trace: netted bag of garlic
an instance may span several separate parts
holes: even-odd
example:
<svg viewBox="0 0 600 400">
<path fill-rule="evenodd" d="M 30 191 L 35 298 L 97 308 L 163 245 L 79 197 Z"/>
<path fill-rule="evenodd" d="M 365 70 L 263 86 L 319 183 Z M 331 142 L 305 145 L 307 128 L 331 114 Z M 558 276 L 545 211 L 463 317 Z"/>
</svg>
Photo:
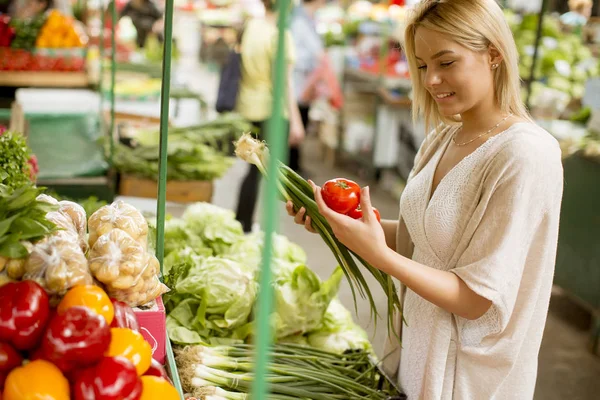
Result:
<svg viewBox="0 0 600 400">
<path fill-rule="evenodd" d="M 88 220 L 89 236 L 89 246 L 93 248 L 97 240 L 114 229 L 122 230 L 131 236 L 143 249 L 147 248 L 148 223 L 142 214 L 134 207 L 120 200 L 97 210 Z"/>
<path fill-rule="evenodd" d="M 156 258 L 149 255 L 143 247 L 126 232 L 120 229 L 113 229 L 96 240 L 89 254 L 90 269 L 94 277 L 104 285 L 109 296 L 125 302 L 133 307 L 145 304 L 166 292 L 166 287 L 158 279 L 159 270 Z"/>
<path fill-rule="evenodd" d="M 70 233 L 58 233 L 58 234 L 35 244 L 25 262 L 23 279 L 33 280 L 39 284 L 55 299 L 62 297 L 68 290 L 77 285 L 86 285 L 93 284 L 93 279 L 89 269 L 87 260 L 75 236 Z"/>
</svg>

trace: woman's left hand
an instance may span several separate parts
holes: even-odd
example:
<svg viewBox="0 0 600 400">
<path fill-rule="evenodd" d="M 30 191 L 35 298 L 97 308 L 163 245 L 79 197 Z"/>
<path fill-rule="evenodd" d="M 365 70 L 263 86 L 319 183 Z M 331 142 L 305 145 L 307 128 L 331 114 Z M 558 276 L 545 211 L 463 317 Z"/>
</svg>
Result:
<svg viewBox="0 0 600 400">
<path fill-rule="evenodd" d="M 363 212 L 363 219 L 354 219 L 348 216 L 338 213 L 327 206 L 322 196 L 320 187 L 309 181 L 313 189 L 315 199 L 320 213 L 327 221 L 331 227 L 336 238 L 349 249 L 353 251 L 374 266 L 379 256 L 382 255 L 387 248 L 385 233 L 374 212 L 370 199 L 369 187 L 366 187 L 361 190 L 361 208 Z"/>
</svg>

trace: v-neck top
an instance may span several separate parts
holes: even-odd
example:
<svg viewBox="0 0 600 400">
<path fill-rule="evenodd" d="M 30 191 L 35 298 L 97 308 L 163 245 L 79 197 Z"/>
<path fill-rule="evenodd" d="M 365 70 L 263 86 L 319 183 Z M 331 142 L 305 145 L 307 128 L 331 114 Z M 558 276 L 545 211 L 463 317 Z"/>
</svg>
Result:
<svg viewBox="0 0 600 400">
<path fill-rule="evenodd" d="M 492 302 L 490 309 L 478 320 L 468 320 L 454 315 L 432 304 L 405 287 L 403 302 L 406 324 L 402 328 L 402 346 L 399 369 L 399 382 L 411 399 L 529 399 L 533 397 L 537 368 L 537 358 L 549 302 L 558 236 L 558 226 L 562 193 L 562 166 L 559 144 L 544 130 L 532 123 L 516 123 L 503 132 L 493 136 L 453 167 L 439 183 L 434 193 L 431 192 L 435 171 L 456 129 L 449 126 L 430 141 L 429 148 L 421 150 L 400 202 L 401 221 L 405 224 L 414 245 L 413 260 L 430 267 L 455 273 L 474 291 Z"/>
</svg>

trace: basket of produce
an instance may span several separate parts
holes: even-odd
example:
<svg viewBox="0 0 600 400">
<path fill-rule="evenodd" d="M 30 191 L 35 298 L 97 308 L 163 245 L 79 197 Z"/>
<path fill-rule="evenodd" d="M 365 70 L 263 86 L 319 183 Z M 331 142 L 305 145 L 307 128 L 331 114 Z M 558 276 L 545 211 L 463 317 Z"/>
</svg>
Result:
<svg viewBox="0 0 600 400">
<path fill-rule="evenodd" d="M 196 126 L 169 129 L 167 180 L 167 200 L 186 203 L 211 200 L 213 189 L 212 181 L 223 176 L 235 161 L 229 154 L 229 142 L 250 127 L 249 123 L 237 116 L 227 115 L 213 121 Z M 155 127 L 142 128 L 124 124 L 120 129 L 121 142 L 116 146 L 113 160 L 115 167 L 121 175 L 119 187 L 120 194 L 130 196 L 156 198 L 159 154 L 159 130 Z"/>
<path fill-rule="evenodd" d="M 177 369 L 185 392 L 200 399 L 209 398 L 213 395 L 229 399 L 246 399 L 253 382 L 254 332 L 254 310 L 258 289 L 257 276 L 260 268 L 264 243 L 264 232 L 244 233 L 233 212 L 207 203 L 197 203 L 189 206 L 181 218 L 170 218 L 165 223 L 164 260 L 164 279 L 170 290 L 164 297 L 167 314 L 167 332 L 175 347 Z M 271 318 L 275 344 L 271 355 L 274 360 L 269 377 L 274 398 L 361 398 L 400 399 L 403 395 L 379 368 L 366 332 L 354 322 L 351 313 L 336 297 L 343 275 L 342 268 L 335 268 L 329 278 L 323 281 L 307 265 L 307 257 L 304 250 L 284 236 L 275 234 L 272 267 L 275 306 Z M 313 395 L 305 396 L 311 390 Z"/>
</svg>

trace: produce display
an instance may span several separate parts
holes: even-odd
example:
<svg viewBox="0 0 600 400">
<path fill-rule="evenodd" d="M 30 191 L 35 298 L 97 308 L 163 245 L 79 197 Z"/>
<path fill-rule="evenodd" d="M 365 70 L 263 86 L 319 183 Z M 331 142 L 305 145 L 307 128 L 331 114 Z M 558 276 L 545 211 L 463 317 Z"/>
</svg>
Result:
<svg viewBox="0 0 600 400">
<path fill-rule="evenodd" d="M 207 203 L 197 203 L 188 207 L 181 219 L 172 218 L 165 222 L 165 281 L 171 290 L 164 297 L 167 314 L 167 328 L 170 339 L 180 345 L 238 343 L 251 342 L 253 338 L 253 315 L 258 289 L 258 274 L 261 264 L 265 233 L 257 232 L 245 235 L 233 212 Z M 307 265 L 307 256 L 303 249 L 284 236 L 273 235 L 273 284 L 275 305 L 271 320 L 274 337 L 278 342 L 309 344 L 311 334 L 325 336 L 329 339 L 314 340 L 318 347 L 328 351 L 343 353 L 349 349 L 372 349 L 365 331 L 352 322 L 351 317 L 343 323 L 327 322 L 336 318 L 327 314 L 344 310 L 341 316 L 351 315 L 335 298 L 344 272 L 338 267 L 326 281 L 322 281 Z"/>
<path fill-rule="evenodd" d="M 397 390 L 382 379 L 368 352 L 358 350 L 341 355 L 297 345 L 285 344 L 277 344 L 272 347 L 269 355 L 271 360 L 266 377 L 270 392 L 269 399 L 304 399 L 327 400 L 334 399 L 392 399 L 400 394 Z M 213 399 L 240 400 L 249 399 L 254 379 L 254 357 L 256 350 L 252 345 L 226 345 L 212 347 L 198 345 L 187 347 L 178 352 L 176 358 L 184 390 L 201 399 Z"/>
<path fill-rule="evenodd" d="M 13 188 L 19 187 L 35 179 L 38 172 L 37 160 L 28 147 L 26 140 L 22 134 L 16 132 L 4 131 L 0 128 L 0 183 Z"/>
<path fill-rule="evenodd" d="M 70 17 L 63 15 L 58 10 L 53 10 L 47 14 L 42 14 L 30 19 L 24 20 L 12 19 L 8 16 L 0 16 L 0 70 L 15 71 L 82 71 L 85 66 L 85 45 L 87 41 L 87 37 L 76 21 Z"/>
<path fill-rule="evenodd" d="M 228 156 L 227 149 L 224 145 L 232 139 L 239 137 L 242 132 L 251 130 L 251 125 L 239 116 L 231 114 L 220 117 L 212 121 L 195 126 L 169 129 L 167 177 L 169 180 L 186 181 L 190 180 L 209 181 L 221 177 L 234 164 L 234 159 Z M 128 129 L 122 134 L 132 142 L 131 147 L 121 143 L 115 147 L 114 162 L 118 171 L 125 174 L 131 174 L 141 178 L 156 180 L 158 175 L 159 143 L 160 131 L 154 129 Z"/>
<path fill-rule="evenodd" d="M 43 239 L 57 231 L 57 227 L 54 223 L 46 219 L 46 213 L 54 211 L 57 207 L 35 199 L 42 191 L 30 183 L 15 189 L 0 183 L 0 276 L 6 272 L 11 279 L 18 279 L 22 276 L 25 259 L 31 251 L 32 244 Z"/>
<path fill-rule="evenodd" d="M 564 93 L 567 100 L 574 99 L 581 99 L 585 92 L 585 82 L 589 79 L 600 75 L 600 63 L 585 44 L 580 36 L 574 34 L 562 32 L 559 19 L 548 15 L 543 18 L 542 37 L 538 53 L 538 61 L 533 75 L 537 81 L 532 90 L 532 105 L 534 106 L 548 96 L 548 89 Z M 535 40 L 539 16 L 534 14 L 526 15 L 521 18 L 507 10 L 505 12 L 515 38 L 519 53 L 521 79 L 528 80 L 533 59 Z"/>
<path fill-rule="evenodd" d="M 344 271 L 350 285 L 353 295 L 356 301 L 355 285 L 359 287 L 359 293 L 367 298 L 370 304 L 373 318 L 377 318 L 377 311 L 371 291 L 361 271 L 354 260 L 353 256 L 357 258 L 363 265 L 375 278 L 388 298 L 388 328 L 392 331 L 397 313 L 402 313 L 402 308 L 395 285 L 391 277 L 372 266 L 337 240 L 328 223 L 320 213 L 314 200 L 313 191 L 309 183 L 280 161 L 276 179 L 281 183 L 278 187 L 284 201 L 292 201 L 296 209 L 304 208 L 313 221 L 313 226 L 331 250 Z M 267 176 L 267 165 L 269 154 L 266 144 L 253 138 L 248 134 L 244 134 L 236 143 L 235 153 L 241 159 L 256 166 L 263 175 Z"/>
<path fill-rule="evenodd" d="M 155 256 L 147 251 L 147 245 L 148 225 L 145 219 L 137 209 L 121 201 L 102 207 L 91 216 L 88 222 L 90 251 L 88 256 L 90 269 L 95 278 L 104 285 L 109 295 L 132 306 L 138 306 L 143 305 L 155 299 L 166 292 L 168 288 L 157 279 L 160 271 L 159 263 Z"/>
<path fill-rule="evenodd" d="M 71 289 L 55 309 L 50 307 L 50 298 L 41 286 L 30 280 L 5 284 L 0 292 L 0 392 L 3 400 L 28 400 L 41 399 L 64 400 L 96 400 L 119 399 L 130 400 L 151 399 L 178 400 L 179 396 L 161 367 L 152 362 L 152 348 L 140 333 L 129 325 L 138 326 L 137 321 L 133 324 L 123 325 L 123 319 L 116 318 L 112 303 L 107 294 L 96 286 L 84 285 Z M 120 313 L 129 315 L 127 322 L 136 315 L 123 304 L 119 303 Z M 162 397 L 155 397 L 158 391 Z"/>
</svg>

